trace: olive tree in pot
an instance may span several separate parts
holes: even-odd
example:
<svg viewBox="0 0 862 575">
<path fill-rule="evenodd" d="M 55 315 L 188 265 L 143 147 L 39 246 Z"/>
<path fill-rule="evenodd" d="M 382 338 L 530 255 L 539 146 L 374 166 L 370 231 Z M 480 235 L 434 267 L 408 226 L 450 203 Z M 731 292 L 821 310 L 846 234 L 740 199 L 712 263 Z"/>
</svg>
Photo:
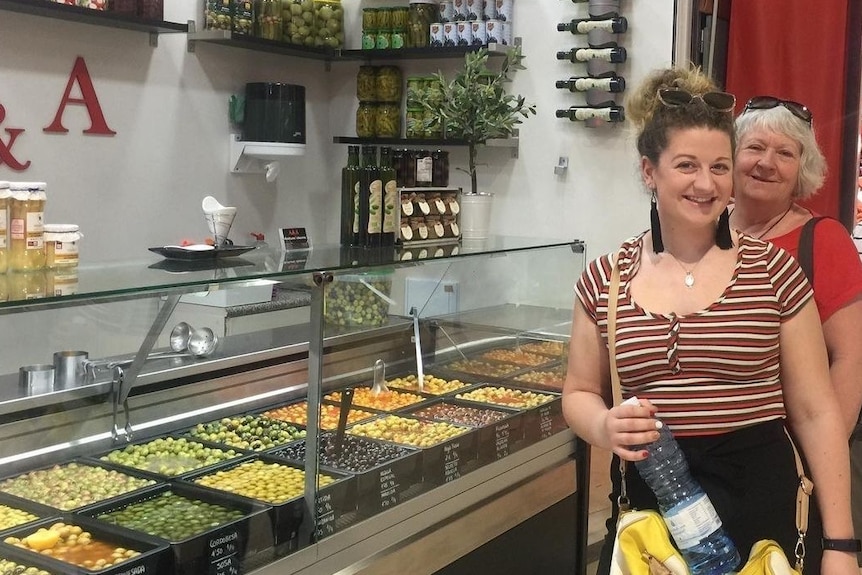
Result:
<svg viewBox="0 0 862 575">
<path fill-rule="evenodd" d="M 456 168 L 470 175 L 471 181 L 471 194 L 478 194 L 477 173 L 477 147 L 490 139 L 510 137 L 523 118 L 536 114 L 535 105 L 526 103 L 525 96 L 508 94 L 505 89 L 511 71 L 525 68 L 522 64 L 523 57 L 519 46 L 513 46 L 504 56 L 498 73 L 488 67 L 489 53 L 486 48 L 466 53 L 464 66 L 449 82 L 438 70 L 431 88 L 416 96 L 416 102 L 427 111 L 426 124 L 430 127 L 442 127 L 447 138 L 465 141 L 468 148 L 468 169 Z"/>
</svg>

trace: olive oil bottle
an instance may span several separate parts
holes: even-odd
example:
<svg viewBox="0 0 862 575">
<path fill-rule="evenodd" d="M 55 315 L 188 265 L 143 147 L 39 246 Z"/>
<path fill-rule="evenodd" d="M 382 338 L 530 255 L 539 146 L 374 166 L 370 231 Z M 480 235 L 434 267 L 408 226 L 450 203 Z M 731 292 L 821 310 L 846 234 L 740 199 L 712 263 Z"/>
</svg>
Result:
<svg viewBox="0 0 862 575">
<path fill-rule="evenodd" d="M 393 246 L 395 243 L 395 234 L 397 225 L 399 222 L 399 215 L 396 211 L 396 207 L 400 202 L 395 170 L 392 163 L 392 150 L 388 147 L 382 147 L 380 151 L 380 165 L 379 169 L 383 190 L 382 215 L 382 229 L 381 244 L 384 246 Z"/>
<path fill-rule="evenodd" d="M 383 201 L 383 185 L 380 179 L 380 171 L 377 165 L 377 146 L 362 146 L 362 171 L 360 181 L 359 206 L 359 243 L 365 247 L 377 247 L 381 245 Z"/>
<path fill-rule="evenodd" d="M 359 160 L 360 146 L 349 146 L 347 165 L 342 169 L 341 190 L 341 201 L 340 242 L 344 247 L 354 244 L 354 227 L 358 227 L 358 219 L 359 215 L 357 210 L 358 200 L 357 196 L 361 170 Z"/>
</svg>

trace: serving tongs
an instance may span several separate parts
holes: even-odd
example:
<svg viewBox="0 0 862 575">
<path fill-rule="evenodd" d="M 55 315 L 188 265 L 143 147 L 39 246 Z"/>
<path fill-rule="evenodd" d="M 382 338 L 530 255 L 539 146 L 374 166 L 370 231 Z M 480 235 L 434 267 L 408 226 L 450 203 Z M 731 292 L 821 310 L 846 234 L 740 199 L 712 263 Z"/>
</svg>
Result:
<svg viewBox="0 0 862 575">
<path fill-rule="evenodd" d="M 344 436 L 349 414 L 352 404 L 352 400 L 354 392 L 354 388 L 349 388 L 341 391 L 340 409 L 339 418 L 334 440 L 326 446 L 326 453 L 333 456 L 336 460 L 340 458 L 342 450 Z"/>
</svg>

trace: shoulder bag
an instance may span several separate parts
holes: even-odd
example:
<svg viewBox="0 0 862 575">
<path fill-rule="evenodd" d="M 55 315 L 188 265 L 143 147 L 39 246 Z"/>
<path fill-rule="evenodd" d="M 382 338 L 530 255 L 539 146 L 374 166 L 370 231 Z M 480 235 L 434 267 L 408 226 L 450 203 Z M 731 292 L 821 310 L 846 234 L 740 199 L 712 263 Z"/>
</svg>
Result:
<svg viewBox="0 0 862 575">
<path fill-rule="evenodd" d="M 619 512 L 610 570 L 610 575 L 689 575 L 690 571 L 682 555 L 675 547 L 662 517 L 658 512 L 650 510 L 633 510 L 628 499 L 626 487 L 626 462 L 620 459 L 621 486 L 618 500 Z M 791 437 L 799 481 L 796 502 L 796 525 L 799 536 L 795 550 L 795 567 L 790 564 L 781 547 L 773 540 L 759 540 L 751 550 L 747 561 L 737 572 L 741 575 L 801 575 L 805 552 L 804 539 L 808 526 L 808 503 L 814 484 L 805 476 L 801 460 Z M 614 406 L 623 402 L 619 374 L 616 367 L 616 325 L 620 278 L 619 267 L 614 259 L 611 280 L 608 296 L 608 314 L 607 323 L 610 376 Z"/>
</svg>

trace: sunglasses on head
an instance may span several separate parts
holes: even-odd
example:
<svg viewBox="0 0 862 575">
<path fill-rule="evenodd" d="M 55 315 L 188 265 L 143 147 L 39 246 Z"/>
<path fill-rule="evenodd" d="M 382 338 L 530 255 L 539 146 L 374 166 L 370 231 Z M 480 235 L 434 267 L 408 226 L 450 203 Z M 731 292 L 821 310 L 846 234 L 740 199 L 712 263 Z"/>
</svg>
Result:
<svg viewBox="0 0 862 575">
<path fill-rule="evenodd" d="M 750 110 L 756 110 L 771 109 L 778 106 L 782 106 L 792 113 L 792 114 L 810 125 L 813 118 L 812 112 L 804 105 L 798 102 L 786 100 L 771 96 L 756 96 L 747 101 L 742 113 L 744 113 Z"/>
<path fill-rule="evenodd" d="M 657 96 L 661 103 L 669 107 L 678 107 L 687 105 L 696 100 L 700 100 L 706 105 L 718 111 L 725 112 L 730 112 L 735 108 L 736 99 L 734 95 L 726 92 L 709 92 L 702 94 L 692 94 L 684 90 L 676 88 L 660 88 L 657 92 Z"/>
</svg>

